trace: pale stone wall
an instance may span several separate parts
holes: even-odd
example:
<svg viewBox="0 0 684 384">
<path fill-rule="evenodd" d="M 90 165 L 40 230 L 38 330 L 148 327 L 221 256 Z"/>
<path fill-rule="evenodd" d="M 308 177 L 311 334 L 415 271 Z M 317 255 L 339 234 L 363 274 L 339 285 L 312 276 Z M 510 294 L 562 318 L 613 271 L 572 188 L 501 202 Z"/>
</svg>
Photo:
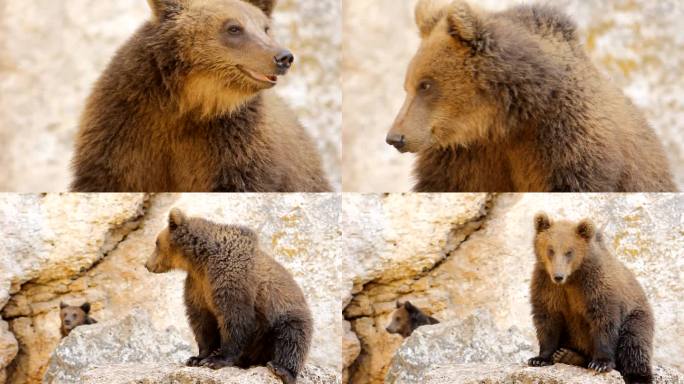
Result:
<svg viewBox="0 0 684 384">
<path fill-rule="evenodd" d="M 413 8 L 416 0 L 344 0 L 343 115 L 343 178 L 345 191 L 374 192 L 400 192 L 409 190 L 412 186 L 411 170 L 414 155 L 402 155 L 383 141 L 404 99 L 403 82 L 408 62 L 415 53 L 419 40 L 413 17 Z M 586 1 L 582 0 L 559 0 L 552 3 L 565 8 L 579 24 L 581 36 L 593 61 L 604 75 L 612 79 L 643 111 L 664 145 L 680 189 L 684 187 L 684 115 L 684 76 L 680 75 L 684 63 L 684 35 L 680 21 L 684 16 L 682 1 L 618 0 Z M 473 3 L 485 9 L 496 10 L 521 2 L 517 0 L 481 0 Z"/>
<path fill-rule="evenodd" d="M 101 1 L 97 0 L 2 0 L 0 4 L 0 167 L 0 190 L 34 192 L 67 190 L 70 179 L 69 167 L 79 116 L 91 87 L 116 50 L 149 16 L 146 0 Z M 277 38 L 297 55 L 297 63 L 276 90 L 295 110 L 301 121 L 314 138 L 323 157 L 325 169 L 335 187 L 340 188 L 340 165 L 341 93 L 339 84 L 341 53 L 341 6 L 338 0 L 282 0 L 274 14 Z"/>
</svg>

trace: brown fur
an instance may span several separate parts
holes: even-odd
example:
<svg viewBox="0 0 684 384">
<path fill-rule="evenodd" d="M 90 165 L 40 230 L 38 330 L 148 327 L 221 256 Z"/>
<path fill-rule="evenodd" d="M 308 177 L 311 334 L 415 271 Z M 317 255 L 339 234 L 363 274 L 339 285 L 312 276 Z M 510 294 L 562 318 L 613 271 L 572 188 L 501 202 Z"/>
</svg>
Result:
<svg viewBox="0 0 684 384">
<path fill-rule="evenodd" d="M 518 6 L 502 12 L 488 13 L 472 8 L 460 0 L 450 1 L 420 0 L 416 9 L 416 19 L 422 38 L 421 46 L 410 64 L 405 83 L 407 98 L 387 139 L 401 151 L 417 153 L 415 192 L 501 191 L 568 191 L 675 191 L 675 187 L 662 146 L 640 111 L 592 65 L 579 40 L 574 22 L 558 10 L 544 5 Z"/>
<path fill-rule="evenodd" d="M 590 221 L 586 220 L 576 223 L 562 221 L 554 223 L 544 214 L 538 214 L 535 219 L 536 234 L 534 244 L 537 261 L 532 279 L 531 290 L 532 312 L 540 347 L 540 355 L 529 360 L 529 364 L 535 366 L 549 365 L 556 362 L 576 364 L 604 373 L 615 368 L 620 371 L 627 383 L 652 383 L 651 359 L 654 330 L 654 321 L 652 311 L 642 288 L 632 272 L 612 255 Z"/>
<path fill-rule="evenodd" d="M 70 306 L 62 302 L 60 305 L 60 317 L 61 321 L 60 332 L 63 338 L 65 337 L 75 328 L 82 325 L 94 324 L 98 322 L 89 316 L 90 308 L 90 303 L 86 302 L 80 306 Z"/>
<path fill-rule="evenodd" d="M 239 0 L 148 0 L 153 10 L 153 19 L 142 26 L 117 53 L 95 86 L 82 116 L 73 163 L 74 179 L 71 186 L 73 191 L 94 192 L 146 191 L 151 192 L 186 191 L 257 192 L 321 192 L 330 190 L 314 144 L 289 108 L 268 89 L 274 85 L 253 76 L 284 74 L 287 70 L 276 65 L 273 57 L 284 50 L 273 41 L 268 29 L 275 0 L 253 0 L 252 4 Z M 244 31 L 238 36 L 231 34 L 229 30 L 234 24 Z"/>
<path fill-rule="evenodd" d="M 393 312 L 390 323 L 386 328 L 387 333 L 398 334 L 405 338 L 410 336 L 416 328 L 426 325 L 438 324 L 439 320 L 427 315 L 408 301 L 404 303 L 396 302 L 397 309 Z"/>
<path fill-rule="evenodd" d="M 147 269 L 159 274 L 174 269 L 186 270 L 185 299 L 187 315 L 199 347 L 199 355 L 189 359 L 187 364 L 191 366 L 204 366 L 216 369 L 226 366 L 248 367 L 254 365 L 266 365 L 286 384 L 294 383 L 304 364 L 311 342 L 313 320 L 302 291 L 288 271 L 281 265 L 259 248 L 256 234 L 250 229 L 238 226 L 217 224 L 200 218 L 187 218 L 179 209 L 173 209 L 169 216 L 169 226 L 160 233 L 155 251 L 146 264 Z"/>
</svg>

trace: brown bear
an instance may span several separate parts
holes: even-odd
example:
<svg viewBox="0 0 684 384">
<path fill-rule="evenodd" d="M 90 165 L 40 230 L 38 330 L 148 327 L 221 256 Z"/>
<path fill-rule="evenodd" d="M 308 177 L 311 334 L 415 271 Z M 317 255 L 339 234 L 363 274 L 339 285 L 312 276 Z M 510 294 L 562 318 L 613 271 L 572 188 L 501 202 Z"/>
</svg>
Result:
<svg viewBox="0 0 684 384">
<path fill-rule="evenodd" d="M 75 328 L 82 325 L 94 324 L 98 322 L 89 316 L 90 308 L 91 308 L 90 303 L 86 302 L 80 306 L 70 306 L 62 301 L 60 304 L 60 313 L 61 323 L 60 332 L 62 337 L 65 337 Z"/>
<path fill-rule="evenodd" d="M 623 191 L 675 191 L 675 187 L 663 147 L 642 114 L 615 85 L 598 72 L 584 51 L 574 22 L 563 13 L 547 5 L 522 5 L 500 12 L 485 12 L 472 8 L 463 1 L 419 0 L 416 9 L 416 20 L 423 41 L 409 66 L 405 81 L 407 97 L 386 140 L 400 151 L 417 153 L 415 192 L 472 192 Z"/>
<path fill-rule="evenodd" d="M 386 327 L 386 331 L 391 334 L 398 334 L 405 338 L 409 337 L 416 328 L 426 325 L 438 324 L 440 322 L 433 317 L 429 316 L 413 305 L 408 301 L 401 303 L 397 300 L 396 305 L 397 309 L 392 314 L 390 324 Z"/>
<path fill-rule="evenodd" d="M 270 89 L 277 84 L 278 76 L 286 74 L 294 60 L 293 54 L 273 41 L 269 18 L 277 0 L 213 0 L 201 1 L 179 0 L 149 0 L 153 15 L 117 53 L 94 87 L 81 119 L 72 166 L 74 174 L 71 190 L 82 192 L 217 192 L 326 192 L 331 188 L 322 170 L 320 157 L 314 144 L 293 113 Z"/>
<path fill-rule="evenodd" d="M 536 328 L 540 351 L 538 356 L 529 360 L 529 366 L 543 366 L 559 362 L 587 367 L 599 372 L 605 372 L 616 369 L 621 373 L 626 383 L 651 383 L 653 379 L 651 361 L 654 332 L 654 318 L 645 293 L 633 273 L 614 257 L 605 244 L 601 234 L 590 221 L 586 220 L 576 223 L 566 221 L 552 222 L 545 213 L 540 213 L 535 218 L 536 233 L 534 247 L 537 261 L 535 266 L 531 284 L 531 297 L 533 321 Z"/>
<path fill-rule="evenodd" d="M 247 368 L 253 365 L 265 365 L 286 384 L 295 383 L 304 365 L 311 342 L 313 320 L 303 293 L 289 272 L 281 265 L 259 248 L 257 235 L 250 229 L 240 226 L 219 224 L 200 218 L 188 218 L 179 209 L 173 209 L 169 216 L 168 227 L 159 234 L 154 252 L 145 265 L 148 270 L 155 273 L 163 273 L 173 269 L 185 270 L 187 274 L 185 285 L 185 302 L 187 315 L 199 348 L 199 355 L 189 358 L 187 365 L 217 369 L 227 366 Z"/>
</svg>

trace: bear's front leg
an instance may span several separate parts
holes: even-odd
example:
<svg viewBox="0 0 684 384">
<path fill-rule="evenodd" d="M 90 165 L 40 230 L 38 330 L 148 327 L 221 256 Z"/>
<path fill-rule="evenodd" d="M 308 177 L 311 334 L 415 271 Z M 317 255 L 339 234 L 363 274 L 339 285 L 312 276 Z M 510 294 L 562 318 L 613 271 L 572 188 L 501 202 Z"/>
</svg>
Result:
<svg viewBox="0 0 684 384">
<path fill-rule="evenodd" d="M 186 361 L 186 365 L 196 367 L 201 365 L 202 361 L 208 357 L 220 347 L 220 335 L 217 322 L 213 314 L 205 309 L 200 309 L 189 305 L 186 310 L 190 325 L 192 329 L 199 348 L 199 354 L 190 358 Z"/>
<path fill-rule="evenodd" d="M 590 334 L 594 344 L 594 348 L 588 368 L 601 373 L 609 372 L 615 369 L 615 352 L 617 344 L 619 332 L 616 319 L 620 316 L 614 314 L 616 311 L 613 306 L 602 304 L 587 305 L 591 329 Z"/>
<path fill-rule="evenodd" d="M 558 314 L 552 314 L 542 310 L 538 310 L 533 317 L 534 322 L 536 327 L 540 350 L 539 355 L 528 360 L 528 365 L 538 367 L 552 365 L 553 354 L 559 349 L 561 336 L 564 326 L 563 318 Z"/>
<path fill-rule="evenodd" d="M 233 366 L 237 363 L 249 341 L 254 337 L 255 326 L 255 315 L 253 305 L 236 305 L 222 310 L 224 314 L 219 320 L 219 329 L 221 336 L 221 344 L 219 349 L 215 351 L 208 357 L 200 362 L 201 365 L 212 369 L 218 369 L 229 366 Z"/>
</svg>

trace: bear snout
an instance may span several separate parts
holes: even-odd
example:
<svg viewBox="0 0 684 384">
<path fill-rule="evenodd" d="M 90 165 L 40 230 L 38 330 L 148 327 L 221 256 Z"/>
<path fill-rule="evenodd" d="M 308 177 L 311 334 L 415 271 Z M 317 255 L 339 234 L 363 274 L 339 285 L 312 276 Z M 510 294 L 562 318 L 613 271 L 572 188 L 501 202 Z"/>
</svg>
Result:
<svg viewBox="0 0 684 384">
<path fill-rule="evenodd" d="M 278 75 L 282 75 L 286 74 L 292 65 L 294 61 L 294 55 L 288 50 L 282 50 L 274 56 L 274 63 L 276 64 Z"/>
<path fill-rule="evenodd" d="M 406 145 L 406 138 L 404 134 L 389 133 L 386 138 L 387 145 L 388 144 L 393 146 L 398 150 L 399 150 L 403 149 Z"/>
</svg>

